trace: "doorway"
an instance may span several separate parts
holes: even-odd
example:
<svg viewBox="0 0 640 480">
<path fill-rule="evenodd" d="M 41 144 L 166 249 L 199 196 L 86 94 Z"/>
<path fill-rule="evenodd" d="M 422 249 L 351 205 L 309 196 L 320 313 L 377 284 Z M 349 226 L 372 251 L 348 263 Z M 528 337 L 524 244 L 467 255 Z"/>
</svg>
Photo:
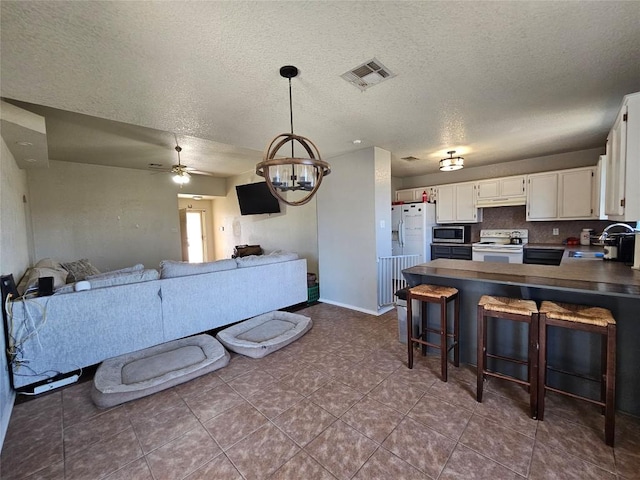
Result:
<svg viewBox="0 0 640 480">
<path fill-rule="evenodd" d="M 179 210 L 182 253 L 182 260 L 191 263 L 200 263 L 206 261 L 207 257 L 205 211 L 197 209 L 189 209 L 183 208 Z"/>
</svg>

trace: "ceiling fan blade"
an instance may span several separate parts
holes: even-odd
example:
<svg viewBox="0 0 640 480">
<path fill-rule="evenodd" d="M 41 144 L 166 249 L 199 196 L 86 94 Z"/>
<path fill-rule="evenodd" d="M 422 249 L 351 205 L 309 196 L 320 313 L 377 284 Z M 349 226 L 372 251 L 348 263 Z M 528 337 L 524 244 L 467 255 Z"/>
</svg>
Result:
<svg viewBox="0 0 640 480">
<path fill-rule="evenodd" d="M 214 174 L 210 172 L 202 171 L 194 169 L 190 169 L 189 172 L 190 174 L 206 176 L 215 176 Z"/>
</svg>

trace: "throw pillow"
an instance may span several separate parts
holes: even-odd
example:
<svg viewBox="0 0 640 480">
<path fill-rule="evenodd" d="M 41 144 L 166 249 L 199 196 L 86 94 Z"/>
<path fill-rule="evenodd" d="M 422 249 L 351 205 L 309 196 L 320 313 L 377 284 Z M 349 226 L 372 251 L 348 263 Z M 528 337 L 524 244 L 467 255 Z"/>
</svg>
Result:
<svg viewBox="0 0 640 480">
<path fill-rule="evenodd" d="M 32 288 L 38 286 L 38 279 L 42 277 L 53 277 L 54 281 L 53 285 L 54 289 L 62 287 L 66 282 L 67 276 L 67 272 L 61 269 L 56 269 L 44 267 L 35 267 L 28 270 L 18 286 L 18 291 L 21 296 Z"/>
<path fill-rule="evenodd" d="M 72 283 L 83 280 L 90 275 L 95 275 L 101 272 L 87 260 L 89 259 L 80 259 L 80 260 L 72 262 L 61 263 L 62 267 L 68 272 L 67 283 Z"/>
</svg>

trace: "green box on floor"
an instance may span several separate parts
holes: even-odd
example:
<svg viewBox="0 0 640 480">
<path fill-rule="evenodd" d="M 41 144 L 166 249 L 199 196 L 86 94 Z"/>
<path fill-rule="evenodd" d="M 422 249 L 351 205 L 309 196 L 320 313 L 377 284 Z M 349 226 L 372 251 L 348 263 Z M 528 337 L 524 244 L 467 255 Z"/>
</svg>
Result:
<svg viewBox="0 0 640 480">
<path fill-rule="evenodd" d="M 319 286 L 317 283 L 316 285 L 309 287 L 308 288 L 308 298 L 307 303 L 310 304 L 318 301 L 319 297 Z"/>
</svg>

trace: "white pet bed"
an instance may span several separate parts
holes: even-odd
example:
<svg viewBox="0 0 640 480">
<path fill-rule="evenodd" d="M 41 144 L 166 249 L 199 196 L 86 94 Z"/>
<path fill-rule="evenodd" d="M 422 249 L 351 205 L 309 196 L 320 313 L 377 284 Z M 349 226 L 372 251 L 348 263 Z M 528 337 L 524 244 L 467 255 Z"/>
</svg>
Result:
<svg viewBox="0 0 640 480">
<path fill-rule="evenodd" d="M 210 335 L 203 334 L 173 341 L 106 360 L 99 366 L 94 377 L 92 393 L 92 398 L 97 407 L 106 408 L 146 396 L 185 382 L 228 365 L 230 355 L 219 342 Z"/>
<path fill-rule="evenodd" d="M 311 318 L 302 315 L 279 311 L 274 311 L 246 320 L 219 332 L 215 337 L 229 350 L 254 358 L 261 358 L 293 342 L 303 336 L 312 326 Z"/>
</svg>

